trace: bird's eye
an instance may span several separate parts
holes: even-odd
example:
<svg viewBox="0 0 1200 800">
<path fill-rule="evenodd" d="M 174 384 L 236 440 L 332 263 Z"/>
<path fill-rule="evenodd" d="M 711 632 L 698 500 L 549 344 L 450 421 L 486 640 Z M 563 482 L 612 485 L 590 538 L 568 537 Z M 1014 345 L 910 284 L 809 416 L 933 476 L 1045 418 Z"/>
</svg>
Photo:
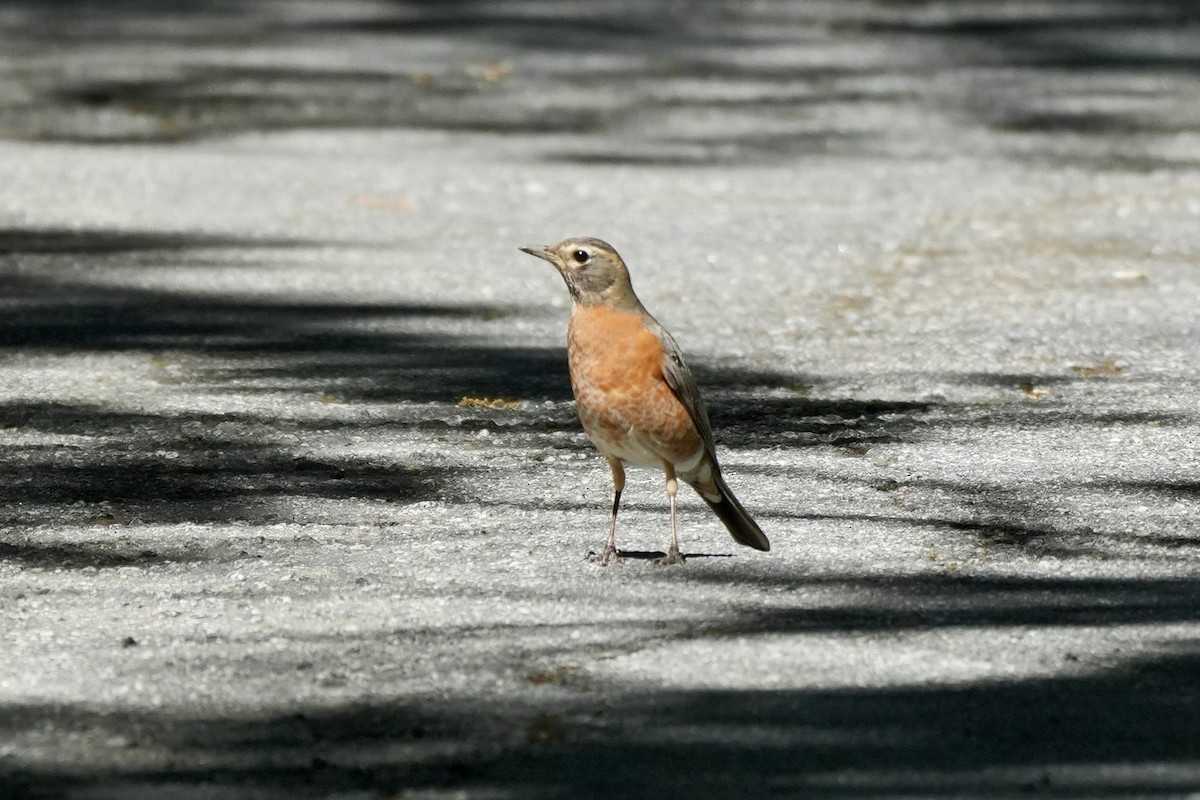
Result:
<svg viewBox="0 0 1200 800">
<path fill-rule="evenodd" d="M 591 258 L 590 254 L 585 249 L 578 249 L 573 254 L 573 258 L 575 262 L 581 265 L 586 264 Z"/>
</svg>

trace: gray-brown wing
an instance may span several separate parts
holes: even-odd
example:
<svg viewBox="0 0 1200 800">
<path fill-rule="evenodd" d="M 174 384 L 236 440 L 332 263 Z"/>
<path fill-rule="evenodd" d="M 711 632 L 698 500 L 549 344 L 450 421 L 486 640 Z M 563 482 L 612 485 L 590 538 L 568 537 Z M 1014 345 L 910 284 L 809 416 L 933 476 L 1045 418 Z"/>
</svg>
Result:
<svg viewBox="0 0 1200 800">
<path fill-rule="evenodd" d="M 710 458 L 716 460 L 714 438 L 706 407 L 700 395 L 694 379 L 683 358 L 681 350 L 671 335 L 656 322 L 652 321 L 648 324 L 652 331 L 658 334 L 664 344 L 663 373 L 668 385 L 684 405 L 700 433 Z"/>
</svg>

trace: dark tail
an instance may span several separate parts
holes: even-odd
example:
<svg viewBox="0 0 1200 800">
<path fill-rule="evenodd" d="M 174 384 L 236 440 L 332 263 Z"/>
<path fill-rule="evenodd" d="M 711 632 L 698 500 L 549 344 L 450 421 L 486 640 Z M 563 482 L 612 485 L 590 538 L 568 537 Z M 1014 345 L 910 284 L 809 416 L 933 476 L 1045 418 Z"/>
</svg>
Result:
<svg viewBox="0 0 1200 800">
<path fill-rule="evenodd" d="M 698 492 L 723 523 L 737 542 L 743 545 L 763 551 L 770 551 L 769 540 L 755 521 L 742 506 L 718 473 L 714 482 L 721 497 L 714 501 L 702 491 Z"/>
</svg>

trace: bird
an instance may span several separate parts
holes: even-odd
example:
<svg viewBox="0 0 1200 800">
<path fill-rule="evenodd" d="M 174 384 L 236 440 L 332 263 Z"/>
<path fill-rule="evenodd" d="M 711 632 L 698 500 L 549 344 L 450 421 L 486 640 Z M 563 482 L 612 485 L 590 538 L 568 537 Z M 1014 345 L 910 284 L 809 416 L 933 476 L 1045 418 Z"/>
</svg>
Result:
<svg viewBox="0 0 1200 800">
<path fill-rule="evenodd" d="M 656 560 L 664 564 L 682 564 L 676 517 L 676 497 L 679 480 L 689 484 L 718 516 L 737 543 L 762 551 L 770 551 L 768 538 L 725 483 L 717 457 L 711 423 L 694 378 L 676 341 L 644 307 L 634 292 L 627 265 L 610 243 L 594 238 L 567 238 L 553 245 L 521 247 L 521 251 L 550 262 L 562 276 L 573 301 L 567 334 L 570 380 L 583 430 L 611 468 L 614 490 L 607 546 L 592 559 L 605 566 L 623 560 L 616 546 L 616 526 L 627 466 L 662 469 L 670 505 L 670 544 L 664 557 Z"/>
</svg>

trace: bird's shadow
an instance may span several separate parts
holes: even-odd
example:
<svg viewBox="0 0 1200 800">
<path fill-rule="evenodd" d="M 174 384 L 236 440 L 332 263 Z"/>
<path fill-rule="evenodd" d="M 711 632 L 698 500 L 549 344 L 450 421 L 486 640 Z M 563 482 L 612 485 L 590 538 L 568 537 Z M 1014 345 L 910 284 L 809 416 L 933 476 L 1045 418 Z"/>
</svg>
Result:
<svg viewBox="0 0 1200 800">
<path fill-rule="evenodd" d="M 666 551 L 640 551 L 620 550 L 619 555 L 621 559 L 648 561 L 652 562 L 666 557 Z M 697 553 L 691 554 L 683 553 L 684 560 L 714 558 L 714 559 L 735 558 L 735 553 Z M 595 563 L 601 554 L 590 548 L 585 555 L 585 561 Z"/>
</svg>

